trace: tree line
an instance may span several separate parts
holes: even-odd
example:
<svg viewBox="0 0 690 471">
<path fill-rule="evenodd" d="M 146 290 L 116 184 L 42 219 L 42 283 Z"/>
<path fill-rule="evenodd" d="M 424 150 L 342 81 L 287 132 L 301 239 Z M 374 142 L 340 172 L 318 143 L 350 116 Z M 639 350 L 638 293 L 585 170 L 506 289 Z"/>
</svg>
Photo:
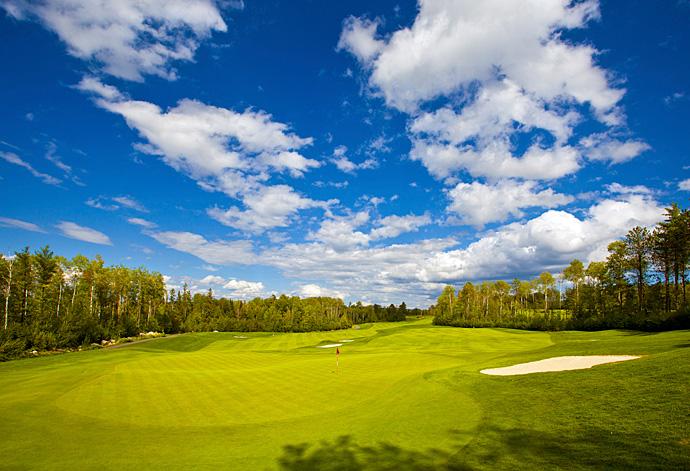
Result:
<svg viewBox="0 0 690 471">
<path fill-rule="evenodd" d="M 633 227 L 622 240 L 615 241 L 608 245 L 608 255 L 605 261 L 592 261 L 586 266 L 582 261 L 575 259 L 559 274 L 544 272 L 532 280 L 488 281 L 476 284 L 469 282 L 457 291 L 453 286 L 446 286 L 431 310 L 436 324 L 469 327 L 506 327 L 545 330 L 579 329 L 586 330 L 621 328 L 644 330 L 660 330 L 678 328 L 690 328 L 690 313 L 687 296 L 687 273 L 690 262 L 690 211 L 674 204 L 665 209 L 663 221 L 653 228 Z"/>
<path fill-rule="evenodd" d="M 387 306 L 355 304 L 345 305 L 341 299 L 324 297 L 304 298 L 282 295 L 245 301 L 214 297 L 212 290 L 202 293 L 192 293 L 186 284 L 179 290 L 167 290 L 162 274 L 141 268 L 134 269 L 122 266 L 106 266 L 100 256 L 90 259 L 80 254 L 71 259 L 55 255 L 48 246 L 32 252 L 28 247 L 9 256 L 0 256 L 0 301 L 2 321 L 0 331 L 0 360 L 20 355 L 28 350 L 46 350 L 74 348 L 111 339 L 136 336 L 143 332 L 175 333 L 201 331 L 258 331 L 297 332 L 340 329 L 367 322 L 404 320 L 408 315 L 424 315 L 426 311 L 407 308 L 405 304 Z"/>
</svg>

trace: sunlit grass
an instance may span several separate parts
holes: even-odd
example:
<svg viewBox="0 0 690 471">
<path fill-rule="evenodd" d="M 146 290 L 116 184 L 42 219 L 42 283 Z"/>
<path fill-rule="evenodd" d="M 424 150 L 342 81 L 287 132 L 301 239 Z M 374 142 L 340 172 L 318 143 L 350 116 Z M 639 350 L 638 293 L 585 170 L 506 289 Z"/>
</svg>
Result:
<svg viewBox="0 0 690 471">
<path fill-rule="evenodd" d="M 650 334 L 609 331 L 596 333 L 566 332 L 552 334 L 498 329 L 462 329 L 430 326 L 428 319 L 345 331 L 292 334 L 201 333 L 161 339 L 114 349 L 21 360 L 0 365 L 0 469 L 197 469 L 201 468 L 240 469 L 344 469 L 348 459 L 368 469 L 410 469 L 427 467 L 527 469 L 548 468 L 680 468 L 689 466 L 690 331 Z M 510 377 L 491 377 L 479 374 L 479 370 L 561 355 L 577 354 L 638 354 L 644 357 L 624 364 L 602 365 L 589 370 Z M 321 349 L 314 346 L 343 341 L 338 369 L 334 349 Z"/>
</svg>

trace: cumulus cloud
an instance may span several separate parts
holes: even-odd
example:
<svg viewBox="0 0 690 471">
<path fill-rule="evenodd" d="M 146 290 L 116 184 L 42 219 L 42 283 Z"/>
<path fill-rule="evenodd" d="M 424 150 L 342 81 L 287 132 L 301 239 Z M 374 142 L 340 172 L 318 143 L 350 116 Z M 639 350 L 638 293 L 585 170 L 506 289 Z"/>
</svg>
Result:
<svg viewBox="0 0 690 471">
<path fill-rule="evenodd" d="M 217 8 L 212 0 L 120 0 L 116 1 L 98 0 L 54 0 L 48 1 L 4 0 L 0 5 L 10 15 L 19 20 L 35 20 L 56 34 L 66 44 L 69 55 L 98 64 L 104 72 L 123 79 L 141 81 L 144 75 L 155 75 L 171 80 L 176 78 L 176 72 L 172 65 L 176 61 L 192 61 L 201 41 L 208 38 L 215 31 L 223 32 L 228 29 Z"/>
<path fill-rule="evenodd" d="M 194 179 L 203 188 L 210 191 L 221 191 L 233 198 L 241 200 L 244 207 L 233 206 L 228 209 L 210 208 L 207 213 L 222 224 L 256 233 L 275 227 L 285 227 L 296 212 L 313 207 L 327 207 L 328 202 L 318 202 L 302 196 L 288 185 L 266 185 L 271 172 L 286 172 L 298 178 L 311 169 L 321 166 L 321 162 L 303 156 L 297 151 L 312 144 L 313 138 L 299 136 L 289 130 L 289 125 L 275 121 L 267 112 L 248 109 L 241 112 L 209 105 L 193 100 L 183 99 L 174 107 L 164 110 L 149 102 L 132 100 L 93 84 L 82 89 L 96 94 L 97 105 L 124 118 L 130 128 L 135 129 L 145 141 L 135 146 L 139 151 L 161 157 L 164 162 L 176 170 Z"/>
<path fill-rule="evenodd" d="M 243 210 L 237 207 L 232 207 L 228 209 L 212 208 L 207 211 L 208 215 L 222 224 L 234 228 L 255 233 L 259 233 L 271 228 L 288 226 L 291 217 L 300 210 L 317 207 L 327 207 L 326 203 L 316 201 L 302 196 L 287 185 L 276 185 L 272 186 L 262 186 L 258 190 L 249 192 L 244 195 L 243 201 L 247 209 Z"/>
<path fill-rule="evenodd" d="M 225 282 L 224 278 L 223 278 L 219 276 L 209 275 L 200 280 L 199 279 L 199 284 L 206 285 L 223 285 Z"/>
<path fill-rule="evenodd" d="M 429 214 L 417 215 L 412 214 L 403 216 L 393 215 L 382 218 L 378 220 L 375 228 L 371 232 L 369 237 L 373 240 L 395 238 L 401 234 L 418 231 L 420 227 L 426 226 L 432 222 Z"/>
<path fill-rule="evenodd" d="M 0 159 L 1 159 L 11 164 L 16 165 L 25 169 L 31 173 L 35 177 L 39 179 L 44 183 L 51 185 L 59 185 L 61 182 L 61 180 L 52 176 L 39 171 L 35 169 L 32 165 L 25 161 L 16 154 L 9 152 L 0 152 Z"/>
<path fill-rule="evenodd" d="M 534 274 L 543 271 L 558 271 L 575 257 L 587 261 L 605 259 L 607 245 L 612 241 L 625 235 L 630 228 L 637 225 L 649 226 L 661 221 L 663 208 L 655 201 L 641 195 L 628 195 L 622 198 L 604 200 L 589 208 L 585 217 L 581 219 L 565 211 L 550 210 L 535 218 L 525 222 L 508 224 L 484 236 L 463 249 L 443 252 L 426 259 L 416 276 L 419 280 L 430 281 L 505 278 Z"/>
<path fill-rule="evenodd" d="M 224 284 L 223 288 L 229 291 L 232 298 L 233 297 L 243 299 L 248 299 L 258 297 L 264 294 L 265 290 L 263 283 L 259 282 L 253 282 L 242 280 L 231 279 Z"/>
<path fill-rule="evenodd" d="M 346 146 L 339 146 L 335 148 L 331 161 L 340 171 L 347 173 L 354 174 L 357 170 L 372 169 L 378 167 L 378 161 L 373 158 L 369 158 L 359 163 L 356 163 L 349 159 L 346 154 L 348 150 Z"/>
<path fill-rule="evenodd" d="M 509 144 L 506 140 L 493 141 L 478 151 L 470 147 L 458 147 L 451 145 L 432 143 L 422 140 L 414 141 L 410 154 L 411 159 L 421 161 L 432 175 L 441 179 L 446 178 L 461 170 L 465 170 L 474 177 L 485 177 L 493 179 L 514 178 L 552 180 L 574 173 L 580 169 L 580 154 L 576 149 L 570 146 L 543 148 L 538 144 L 531 145 L 520 157 L 513 156 Z"/>
<path fill-rule="evenodd" d="M 154 104 L 144 101 L 122 100 L 113 101 L 100 98 L 96 104 L 107 110 L 122 116 L 130 127 L 138 132 L 147 142 L 138 146 L 139 151 L 161 156 L 168 165 L 197 179 L 221 176 L 225 170 L 251 170 L 253 166 L 260 170 L 271 168 L 279 170 L 288 170 L 299 173 L 320 164 L 316 161 L 302 157 L 293 151 L 312 143 L 312 138 L 302 138 L 288 131 L 288 125 L 271 120 L 272 116 L 262 111 L 247 110 L 240 112 L 204 104 L 195 100 L 184 99 L 171 109 L 164 111 Z"/>
<path fill-rule="evenodd" d="M 450 203 L 447 210 L 459 216 L 460 222 L 481 228 L 486 224 L 492 222 L 503 222 L 510 216 L 519 218 L 524 216 L 522 209 L 532 207 L 553 208 L 565 205 L 573 201 L 573 197 L 555 192 L 551 189 L 539 190 L 538 185 L 532 181 L 519 182 L 512 180 L 503 180 L 494 184 L 484 184 L 479 182 L 465 183 L 459 183 L 448 192 Z"/>
<path fill-rule="evenodd" d="M 187 276 L 175 278 L 164 275 L 164 280 L 167 289 L 174 289 L 179 290 L 185 282 L 192 293 L 206 293 L 210 287 L 215 295 L 235 299 L 241 299 L 245 300 L 257 297 L 266 296 L 266 291 L 263 283 L 236 279 L 226 279 L 220 276 L 213 275 L 209 275 L 201 279 L 195 279 Z"/>
<path fill-rule="evenodd" d="M 686 179 L 679 182 L 678 185 L 679 190 L 686 191 L 690 191 L 690 179 Z"/>
<path fill-rule="evenodd" d="M 372 232 L 362 229 L 368 218 L 357 213 L 351 216 L 350 226 L 360 230 L 362 243 L 347 243 L 321 233 L 309 242 L 291 243 L 267 248 L 255 255 L 254 262 L 279 269 L 284 276 L 310 283 L 314 280 L 322 280 L 330 288 L 359 300 L 384 303 L 405 301 L 411 305 L 429 305 L 446 283 L 459 284 L 468 280 L 505 279 L 534 276 L 543 271 L 559 271 L 575 257 L 586 261 L 605 259 L 607 245 L 613 240 L 622 237 L 635 225 L 650 226 L 662 219 L 663 208 L 649 195 L 635 194 L 620 194 L 593 204 L 581 217 L 565 210 L 549 210 L 530 220 L 507 224 L 485 234 L 462 248 L 454 238 L 420 240 L 410 243 L 377 246 L 364 243 Z M 197 234 L 187 234 L 196 241 L 192 248 L 187 244 L 177 244 L 172 248 L 211 259 L 216 263 L 231 265 L 236 263 L 237 248 L 207 241 Z M 333 235 L 350 230 L 345 227 L 334 231 Z"/>
<path fill-rule="evenodd" d="M 103 84 L 98 78 L 91 76 L 84 76 L 74 88 L 86 92 L 99 96 L 110 101 L 115 101 L 124 99 L 125 97 L 117 88 L 111 85 Z"/>
<path fill-rule="evenodd" d="M 514 81 L 522 88 L 548 101 L 561 97 L 589 103 L 602 115 L 610 112 L 622 95 L 623 91 L 610 88 L 605 72 L 594 63 L 594 56 L 597 51 L 588 46 L 568 44 L 560 39 L 559 31 L 583 27 L 586 22 L 599 16 L 598 3 L 592 0 L 574 4 L 569 0 L 515 2 L 508 0 L 489 0 L 478 3 L 471 0 L 420 0 L 418 14 L 413 25 L 396 31 L 386 40 L 376 39 L 378 23 L 352 17 L 345 22 L 339 48 L 349 51 L 371 68 L 370 85 L 382 94 L 388 105 L 406 111 L 415 110 L 419 103 L 454 92 L 476 81 L 490 81 L 498 72 Z"/>
<path fill-rule="evenodd" d="M 584 153 L 590 160 L 601 161 L 607 161 L 613 164 L 617 164 L 629 161 L 651 148 L 648 144 L 640 140 L 620 140 L 612 137 L 605 133 L 598 133 L 583 138 L 580 142 Z"/>
<path fill-rule="evenodd" d="M 378 33 L 381 22 L 349 17 L 344 24 L 338 48 L 352 53 L 364 67 L 370 90 L 384 99 L 387 105 L 410 115 L 409 134 L 412 141 L 410 159 L 420 161 L 434 177 L 455 183 L 458 173 L 466 172 L 475 177 L 537 179 L 557 179 L 580 170 L 584 156 L 591 160 L 605 160 L 617 163 L 628 161 L 650 147 L 640 140 L 620 140 L 610 137 L 608 131 L 572 143 L 575 126 L 588 119 L 595 119 L 610 129 L 624 127 L 625 115 L 619 103 L 626 90 L 612 85 L 611 74 L 596 64 L 597 50 L 591 45 L 564 40 L 562 32 L 583 27 L 600 16 L 598 0 L 573 1 L 569 0 L 526 1 L 492 0 L 477 2 L 470 0 L 419 0 L 418 13 L 412 25 L 399 29 L 384 37 Z"/>
<path fill-rule="evenodd" d="M 64 236 L 73 239 L 96 244 L 103 245 L 113 245 L 109 237 L 105 234 L 97 230 L 68 221 L 62 221 L 55 226 L 61 231 Z"/>
<path fill-rule="evenodd" d="M 409 128 L 413 142 L 411 158 L 422 162 L 431 174 L 438 178 L 445 178 L 461 170 L 467 171 L 474 176 L 485 176 L 493 178 L 515 178 L 548 179 L 558 178 L 578 170 L 580 155 L 578 150 L 566 144 L 580 115 L 573 111 L 558 113 L 545 107 L 545 102 L 527 93 L 511 81 L 504 79 L 499 83 L 489 84 L 480 90 L 474 100 L 459 112 L 449 107 L 443 107 L 433 112 L 421 114 L 411 121 Z M 554 140 L 552 146 L 534 142 L 522 155 L 515 155 L 510 137 L 517 133 L 525 133 L 538 129 L 550 133 Z"/>
<path fill-rule="evenodd" d="M 318 230 L 307 235 L 307 239 L 318 241 L 325 243 L 336 250 L 342 250 L 356 246 L 368 244 L 370 239 L 369 235 L 357 229 L 369 221 L 369 213 L 365 211 L 361 211 L 354 214 L 343 216 L 336 216 L 322 221 Z"/>
<path fill-rule="evenodd" d="M 559 112 L 545 108 L 543 101 L 533 95 L 529 94 L 512 81 L 505 79 L 495 83 L 490 83 L 480 90 L 473 102 L 464 107 L 460 113 L 449 107 L 444 107 L 431 113 L 422 113 L 411 122 L 410 129 L 415 134 L 425 134 L 456 145 L 475 139 L 486 141 L 511 134 L 516 122 L 523 130 L 540 129 L 548 131 L 556 138 L 557 142 L 565 142 L 572 133 L 572 128 L 579 118 L 575 111 Z"/>
<path fill-rule="evenodd" d="M 643 185 L 626 186 L 616 182 L 605 185 L 606 191 L 613 194 L 633 194 L 650 195 L 654 193 L 651 189 Z"/>
<path fill-rule="evenodd" d="M 307 298 L 314 297 L 330 297 L 344 299 L 347 295 L 340 291 L 322 287 L 316 284 L 305 284 L 298 287 L 297 294 L 301 297 Z"/>
<path fill-rule="evenodd" d="M 250 264 L 256 262 L 252 243 L 246 240 L 222 241 L 224 240 L 209 241 L 199 234 L 184 231 L 180 232 L 170 231 L 152 232 L 150 236 L 167 247 L 193 255 L 208 263 L 215 264 L 229 265 L 236 264 Z"/>
<path fill-rule="evenodd" d="M 370 222 L 370 215 L 368 211 L 362 211 L 342 216 L 334 216 L 323 220 L 318 230 L 307 235 L 307 240 L 319 241 L 336 250 L 344 250 L 358 246 L 365 246 L 373 241 L 394 238 L 404 233 L 415 232 L 420 228 L 431 223 L 431 219 L 428 214 L 420 215 L 411 214 L 402 216 L 394 215 L 379 218 L 372 222 L 370 231 L 366 231 L 361 227 Z"/>
<path fill-rule="evenodd" d="M 340 50 L 345 50 L 351 53 L 362 63 L 367 64 L 376 56 L 380 53 L 385 44 L 384 41 L 375 38 L 379 22 L 350 16 L 344 21 L 343 28 L 337 47 Z"/>
<path fill-rule="evenodd" d="M 0 226 L 4 227 L 21 229 L 33 232 L 45 233 L 46 231 L 39 226 L 33 223 L 17 219 L 10 218 L 4 217 L 0 217 Z"/>
</svg>

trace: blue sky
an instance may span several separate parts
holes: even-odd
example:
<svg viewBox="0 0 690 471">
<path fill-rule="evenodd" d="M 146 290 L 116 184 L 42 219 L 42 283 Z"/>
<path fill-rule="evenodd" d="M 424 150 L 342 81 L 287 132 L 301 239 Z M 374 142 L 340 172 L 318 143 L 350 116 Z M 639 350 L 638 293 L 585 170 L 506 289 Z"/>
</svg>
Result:
<svg viewBox="0 0 690 471">
<path fill-rule="evenodd" d="M 0 103 L 0 252 L 45 245 L 65 256 L 101 254 L 108 264 L 141 265 L 164 274 L 170 286 L 188 285 L 241 299 L 275 293 L 342 296 L 349 301 L 429 305 L 445 283 L 533 276 L 545 270 L 556 272 L 575 257 L 588 261 L 604 258 L 606 245 L 635 225 L 652 225 L 660 219 L 663 207 L 675 201 L 685 206 L 690 190 L 690 62 L 690 1 L 644 2 L 470 0 L 406 2 L 148 1 L 93 2 L 84 0 L 23 1 L 0 0 Z"/>
</svg>

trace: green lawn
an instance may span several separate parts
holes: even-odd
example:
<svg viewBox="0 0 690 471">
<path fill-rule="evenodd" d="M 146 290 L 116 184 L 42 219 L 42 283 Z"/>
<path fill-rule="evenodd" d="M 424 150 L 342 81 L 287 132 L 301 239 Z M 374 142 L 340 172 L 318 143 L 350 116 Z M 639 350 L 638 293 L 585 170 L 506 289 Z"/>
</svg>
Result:
<svg viewBox="0 0 690 471">
<path fill-rule="evenodd" d="M 403 323 L 376 324 L 357 330 L 298 334 L 222 333 L 188 334 L 110 349 L 20 360 L 0 365 L 0 469 L 362 469 L 385 470 L 416 469 L 690 469 L 690 331 L 649 334 L 616 331 L 543 333 L 495 329 L 463 329 L 431 326 L 428 319 Z M 643 359 L 598 367 L 588 370 L 509 377 L 492 377 L 479 374 L 479 369 L 571 354 L 644 354 Z M 340 367 L 336 372 L 334 350 L 314 347 L 353 338 L 341 348 Z"/>
</svg>

